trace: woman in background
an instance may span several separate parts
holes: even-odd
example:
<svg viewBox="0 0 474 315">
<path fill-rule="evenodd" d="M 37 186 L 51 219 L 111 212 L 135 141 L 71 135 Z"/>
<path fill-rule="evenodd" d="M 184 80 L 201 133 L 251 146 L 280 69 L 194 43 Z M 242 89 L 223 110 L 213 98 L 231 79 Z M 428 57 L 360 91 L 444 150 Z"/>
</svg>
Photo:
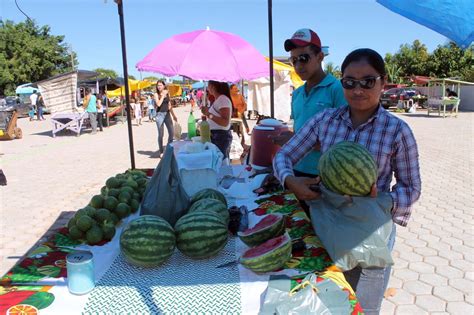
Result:
<svg viewBox="0 0 474 315">
<path fill-rule="evenodd" d="M 156 91 L 154 94 L 154 98 L 156 106 L 156 115 L 155 117 L 157 126 L 158 134 L 158 143 L 159 149 L 158 154 L 160 158 L 164 151 L 163 143 L 164 129 L 165 124 L 168 134 L 168 145 L 173 141 L 173 121 L 177 122 L 177 118 L 173 110 L 171 105 L 167 87 L 163 80 L 159 80 L 156 84 Z M 171 119 L 171 115 L 173 118 L 173 120 Z"/>
<path fill-rule="evenodd" d="M 230 130 L 231 124 L 232 103 L 229 86 L 226 82 L 210 81 L 209 80 L 208 87 L 209 94 L 213 96 L 215 100 L 210 107 L 204 106 L 201 109 L 203 115 L 207 116 L 211 131 L 211 142 L 217 146 L 224 155 L 224 159 L 229 158 L 231 142 L 232 142 L 232 135 Z"/>
</svg>

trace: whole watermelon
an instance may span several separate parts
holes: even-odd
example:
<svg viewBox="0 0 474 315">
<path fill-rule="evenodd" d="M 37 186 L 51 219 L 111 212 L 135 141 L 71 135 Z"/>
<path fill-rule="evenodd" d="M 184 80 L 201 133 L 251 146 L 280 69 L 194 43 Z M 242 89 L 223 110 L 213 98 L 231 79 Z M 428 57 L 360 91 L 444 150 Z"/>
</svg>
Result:
<svg viewBox="0 0 474 315">
<path fill-rule="evenodd" d="M 223 220 L 226 225 L 228 225 L 230 220 L 230 215 L 226 205 L 224 204 L 219 200 L 215 199 L 208 198 L 206 199 L 202 199 L 198 200 L 192 204 L 188 211 L 188 213 L 205 210 L 210 211 L 212 211 L 218 214 Z"/>
<path fill-rule="evenodd" d="M 257 273 L 261 273 L 270 272 L 281 268 L 292 258 L 292 244 L 290 236 L 286 233 L 278 237 L 269 240 L 261 244 L 246 251 L 240 258 L 240 263 L 245 267 Z"/>
<path fill-rule="evenodd" d="M 128 225 L 123 231 L 120 238 L 120 248 L 122 253 L 128 262 L 134 265 L 142 267 L 154 267 L 163 264 L 173 253 L 176 243 L 175 232 L 168 222 L 160 217 L 152 215 L 144 215 L 132 221 Z"/>
<path fill-rule="evenodd" d="M 221 202 L 225 204 L 227 208 L 228 206 L 225 196 L 220 192 L 214 189 L 208 188 L 206 188 L 199 191 L 192 196 L 190 204 L 191 203 L 192 204 L 197 201 L 202 199 L 206 199 L 208 198 L 220 200 Z"/>
<path fill-rule="evenodd" d="M 358 196 L 365 196 L 369 194 L 372 186 L 377 181 L 377 166 L 370 152 L 360 144 L 352 142 L 345 141 L 337 144 L 329 148 L 321 157 L 319 163 L 319 167 L 321 179 L 324 185 L 332 191 L 343 195 Z"/>
<path fill-rule="evenodd" d="M 219 216 L 217 213 L 210 211 L 196 211 L 183 216 L 175 223 L 175 229 L 178 249 L 185 255 L 191 258 L 198 259 L 202 259 L 211 257 L 215 255 L 226 245 L 228 237 L 228 231 L 227 226 Z"/>
<path fill-rule="evenodd" d="M 281 235 L 285 232 L 285 223 L 284 216 L 280 214 L 269 214 L 262 219 L 253 227 L 246 230 L 242 232 L 238 232 L 239 238 L 247 245 L 251 247 L 259 245 L 270 239 L 274 238 Z"/>
</svg>

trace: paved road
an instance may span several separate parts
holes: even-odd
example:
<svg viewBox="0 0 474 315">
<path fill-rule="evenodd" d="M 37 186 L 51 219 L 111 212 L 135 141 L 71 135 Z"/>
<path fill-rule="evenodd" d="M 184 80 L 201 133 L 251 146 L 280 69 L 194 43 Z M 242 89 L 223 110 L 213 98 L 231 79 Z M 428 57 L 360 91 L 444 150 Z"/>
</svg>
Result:
<svg viewBox="0 0 474 315">
<path fill-rule="evenodd" d="M 396 263 L 389 286 L 397 289 L 396 295 L 383 301 L 382 314 L 474 314 L 474 294 L 473 290 L 474 266 L 473 194 L 474 180 L 473 174 L 474 156 L 474 113 L 461 113 L 458 118 L 427 117 L 424 112 L 413 115 L 400 115 L 413 129 L 419 145 L 423 185 L 422 196 L 416 206 L 411 220 L 407 228 L 399 228 L 394 253 Z M 97 194 L 107 178 L 128 168 L 130 164 L 127 129 L 125 124 L 117 124 L 96 135 L 85 134 L 79 137 L 67 136 L 50 137 L 50 123 L 49 119 L 41 122 L 20 119 L 19 124 L 23 131 L 24 139 L 0 143 L 1 165 L 8 179 L 8 185 L 0 188 L 1 205 L 0 218 L 0 274 L 4 273 L 40 238 L 53 226 L 63 226 L 74 212 L 87 204 L 93 194 Z M 159 160 L 149 156 L 157 149 L 155 123 L 148 123 L 145 118 L 143 125 L 133 127 L 137 167 L 155 167 Z M 179 119 L 185 130 L 189 107 L 176 109 Z"/>
</svg>

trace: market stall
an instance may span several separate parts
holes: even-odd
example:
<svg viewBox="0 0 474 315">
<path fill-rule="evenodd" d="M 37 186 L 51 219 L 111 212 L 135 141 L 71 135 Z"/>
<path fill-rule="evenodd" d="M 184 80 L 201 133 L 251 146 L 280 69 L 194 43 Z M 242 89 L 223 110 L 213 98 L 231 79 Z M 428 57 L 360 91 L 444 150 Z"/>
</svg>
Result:
<svg viewBox="0 0 474 315">
<path fill-rule="evenodd" d="M 451 79 L 431 79 L 428 84 L 428 102 L 427 100 L 428 116 L 432 112 L 437 112 L 439 116 L 443 115 L 443 119 L 448 114 L 457 117 L 462 98 L 461 95 L 461 86 L 474 86 L 474 83 Z"/>
<path fill-rule="evenodd" d="M 244 207 L 248 208 L 248 227 L 253 226 L 263 218 L 273 216 L 281 218 L 285 233 L 280 238 L 291 237 L 291 259 L 286 261 L 281 269 L 270 272 L 257 273 L 236 262 L 249 248 L 240 238 L 229 234 L 225 246 L 215 255 L 206 259 L 192 259 L 178 246 L 166 262 L 158 267 L 143 268 L 130 263 L 129 257 L 121 249 L 121 238 L 128 225 L 139 217 L 138 212 L 132 213 L 117 223 L 114 236 L 109 241 L 91 245 L 82 244 L 71 237 L 70 225 L 58 230 L 48 239 L 39 243 L 2 278 L 0 312 L 4 313 L 11 308 L 34 308 L 48 314 L 103 313 L 187 313 L 192 312 L 215 313 L 257 314 L 262 308 L 270 287 L 277 281 L 287 281 L 289 290 L 297 288 L 308 273 L 315 275 L 317 282 L 331 285 L 340 298 L 337 308 L 346 310 L 345 314 L 361 314 L 362 310 L 352 290 L 333 263 L 312 229 L 312 225 L 293 194 L 280 190 L 259 196 L 252 190 L 261 186 L 264 175 L 255 175 L 252 170 L 243 165 L 220 167 L 218 176 L 219 190 L 224 196 L 228 207 Z M 95 285 L 91 291 L 83 295 L 72 295 L 68 289 L 67 255 L 76 250 L 87 250 L 93 254 Z M 115 186 L 114 180 L 109 179 L 104 187 Z"/>
</svg>

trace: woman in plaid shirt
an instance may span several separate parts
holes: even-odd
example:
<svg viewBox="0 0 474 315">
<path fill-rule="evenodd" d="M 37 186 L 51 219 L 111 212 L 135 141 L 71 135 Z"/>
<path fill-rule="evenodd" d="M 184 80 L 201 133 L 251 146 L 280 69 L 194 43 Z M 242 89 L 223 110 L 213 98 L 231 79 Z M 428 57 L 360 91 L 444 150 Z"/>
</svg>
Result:
<svg viewBox="0 0 474 315">
<path fill-rule="evenodd" d="M 349 106 L 333 109 L 328 109 L 312 117 L 304 126 L 276 155 L 273 161 L 276 177 L 301 200 L 310 200 L 319 198 L 319 193 L 309 189 L 310 185 L 319 184 L 320 179 L 294 177 L 292 166 L 316 146 L 324 153 L 331 146 L 343 141 L 352 141 L 361 144 L 371 152 L 378 166 L 378 180 L 372 189 L 371 196 L 376 196 L 376 191 L 390 192 L 393 202 L 392 214 L 393 222 L 402 226 L 406 226 L 410 217 L 412 205 L 418 200 L 421 190 L 421 181 L 420 177 L 417 145 L 410 127 L 403 121 L 387 111 L 379 103 L 380 94 L 387 78 L 383 58 L 373 50 L 365 48 L 353 51 L 345 59 L 341 67 L 343 77 L 341 81 L 344 89 L 344 94 Z M 356 292 L 362 306 L 367 314 L 378 314 L 383 296 L 390 274 L 390 267 L 365 269 L 358 267 L 343 274 Z M 395 224 L 389 242 L 389 247 L 393 250 L 395 231 Z M 390 187 L 392 176 L 395 176 L 396 184 Z"/>
</svg>

